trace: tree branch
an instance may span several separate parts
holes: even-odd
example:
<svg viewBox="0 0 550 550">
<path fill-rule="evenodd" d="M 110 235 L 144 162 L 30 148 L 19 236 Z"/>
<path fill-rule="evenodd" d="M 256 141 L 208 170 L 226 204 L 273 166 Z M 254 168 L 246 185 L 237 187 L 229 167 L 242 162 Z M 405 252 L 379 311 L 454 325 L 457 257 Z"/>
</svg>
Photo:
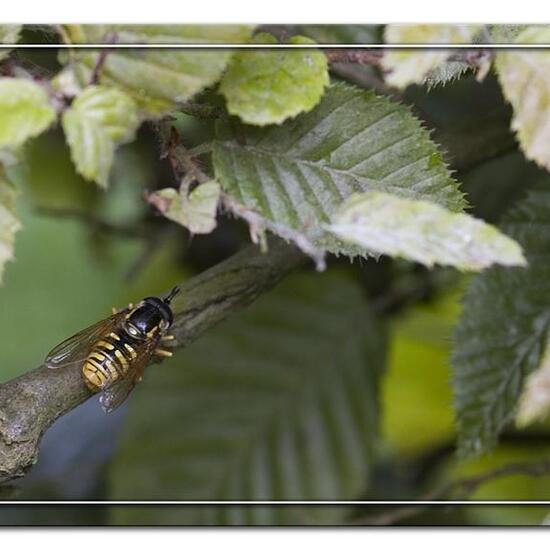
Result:
<svg viewBox="0 0 550 550">
<path fill-rule="evenodd" d="M 339 63 L 380 66 L 385 52 L 381 49 L 349 49 L 329 49 L 325 50 L 325 54 L 330 63 Z M 485 48 L 479 47 L 466 50 L 458 50 L 449 55 L 448 60 L 453 61 L 463 62 L 468 64 L 475 68 L 480 68 L 481 65 L 492 60 L 492 51 Z M 404 45 L 405 50 L 407 45 Z"/>
<path fill-rule="evenodd" d="M 330 63 L 346 63 L 366 65 L 379 65 L 383 56 L 384 51 L 380 49 L 330 49 L 325 51 L 325 54 Z"/>
<path fill-rule="evenodd" d="M 171 332 L 175 337 L 172 347 L 185 347 L 214 325 L 253 301 L 274 286 L 291 271 L 307 261 L 303 253 L 281 241 L 272 241 L 268 253 L 262 254 L 257 247 L 250 246 L 201 274 L 181 284 L 181 293 L 173 302 L 175 319 Z M 55 420 L 92 396 L 83 382 L 79 365 L 58 369 L 51 369 L 42 366 L 17 378 L 0 385 L 0 483 L 23 475 L 37 460 L 39 442 L 43 434 Z"/>
</svg>

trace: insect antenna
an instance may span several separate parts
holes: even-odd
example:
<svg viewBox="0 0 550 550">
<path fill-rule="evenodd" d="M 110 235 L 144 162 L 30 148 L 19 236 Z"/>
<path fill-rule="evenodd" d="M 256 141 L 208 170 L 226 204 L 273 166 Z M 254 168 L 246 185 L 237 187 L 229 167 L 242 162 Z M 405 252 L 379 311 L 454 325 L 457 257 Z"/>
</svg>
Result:
<svg viewBox="0 0 550 550">
<path fill-rule="evenodd" d="M 179 294 L 181 290 L 179 290 L 181 289 L 177 286 L 173 288 L 167 296 L 163 299 L 164 303 L 168 304 L 172 301 L 175 296 Z"/>
</svg>

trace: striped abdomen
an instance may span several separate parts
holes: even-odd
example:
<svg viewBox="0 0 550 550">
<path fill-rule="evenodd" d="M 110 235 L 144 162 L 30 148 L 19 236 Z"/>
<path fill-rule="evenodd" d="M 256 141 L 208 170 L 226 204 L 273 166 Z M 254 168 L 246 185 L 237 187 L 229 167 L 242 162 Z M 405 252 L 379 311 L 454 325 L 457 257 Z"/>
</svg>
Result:
<svg viewBox="0 0 550 550">
<path fill-rule="evenodd" d="M 113 332 L 107 336 L 99 340 L 94 346 L 86 359 L 82 370 L 85 382 L 89 388 L 95 391 L 106 388 L 116 381 L 122 376 L 126 374 L 137 355 L 135 348 L 127 339 L 125 336 L 120 336 Z"/>
</svg>

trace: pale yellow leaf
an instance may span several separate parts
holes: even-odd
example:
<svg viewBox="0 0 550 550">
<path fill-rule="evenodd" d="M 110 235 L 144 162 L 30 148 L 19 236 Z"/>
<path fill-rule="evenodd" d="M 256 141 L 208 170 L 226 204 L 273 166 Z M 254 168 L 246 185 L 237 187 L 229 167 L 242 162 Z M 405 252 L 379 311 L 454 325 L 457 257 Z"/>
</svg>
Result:
<svg viewBox="0 0 550 550">
<path fill-rule="evenodd" d="M 452 212 L 434 203 L 423 200 L 412 200 L 381 192 L 369 192 L 353 195 L 343 203 L 332 218 L 332 224 L 326 228 L 343 241 L 360 246 L 366 250 L 416 261 L 429 266 L 436 264 L 453 266 L 462 270 L 478 271 L 495 264 L 515 266 L 526 266 L 526 261 L 519 245 L 496 228 L 467 214 Z"/>
<path fill-rule="evenodd" d="M 550 51 L 544 50 L 535 51 L 528 49 L 513 49 L 498 51 L 496 58 L 496 66 L 499 80 L 505 97 L 513 106 L 512 128 L 516 133 L 520 145 L 526 156 L 545 168 L 550 170 Z M 550 43 L 550 29 L 546 27 L 528 27 L 517 36 L 516 42 L 524 44 L 533 43 Z"/>
<path fill-rule="evenodd" d="M 157 207 L 164 216 L 189 229 L 190 233 L 199 234 L 210 233 L 216 226 L 216 214 L 221 190 L 218 182 L 211 180 L 196 187 L 189 195 L 179 192 L 173 188 L 162 189 L 150 195 L 147 200 Z"/>
<path fill-rule="evenodd" d="M 382 61 L 383 68 L 388 71 L 386 82 L 392 86 L 403 88 L 410 84 L 423 82 L 426 76 L 434 69 L 444 63 L 453 52 L 452 50 L 434 49 L 393 49 L 386 51 Z M 481 25 L 447 25 L 425 24 L 420 25 L 390 24 L 385 27 L 385 42 L 389 44 L 457 44 L 470 43 Z"/>
</svg>

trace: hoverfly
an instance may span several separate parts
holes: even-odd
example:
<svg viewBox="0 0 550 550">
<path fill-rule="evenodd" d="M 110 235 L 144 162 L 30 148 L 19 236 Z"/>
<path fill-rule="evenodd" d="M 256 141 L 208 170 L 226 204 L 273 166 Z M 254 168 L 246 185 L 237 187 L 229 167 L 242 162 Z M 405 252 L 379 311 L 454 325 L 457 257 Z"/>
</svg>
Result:
<svg viewBox="0 0 550 550">
<path fill-rule="evenodd" d="M 111 412 L 123 402 L 135 386 L 142 378 L 145 367 L 154 355 L 170 357 L 172 352 L 159 348 L 161 341 L 174 340 L 173 336 L 166 334 L 173 321 L 173 315 L 170 305 L 171 301 L 180 291 L 176 286 L 164 299 L 153 297 L 146 297 L 134 307 L 132 304 L 120 311 L 113 310 L 113 314 L 62 342 L 47 355 L 44 365 L 53 369 L 82 363 L 82 373 L 86 386 L 93 392 L 101 391 L 100 404 L 105 412 Z"/>
</svg>

